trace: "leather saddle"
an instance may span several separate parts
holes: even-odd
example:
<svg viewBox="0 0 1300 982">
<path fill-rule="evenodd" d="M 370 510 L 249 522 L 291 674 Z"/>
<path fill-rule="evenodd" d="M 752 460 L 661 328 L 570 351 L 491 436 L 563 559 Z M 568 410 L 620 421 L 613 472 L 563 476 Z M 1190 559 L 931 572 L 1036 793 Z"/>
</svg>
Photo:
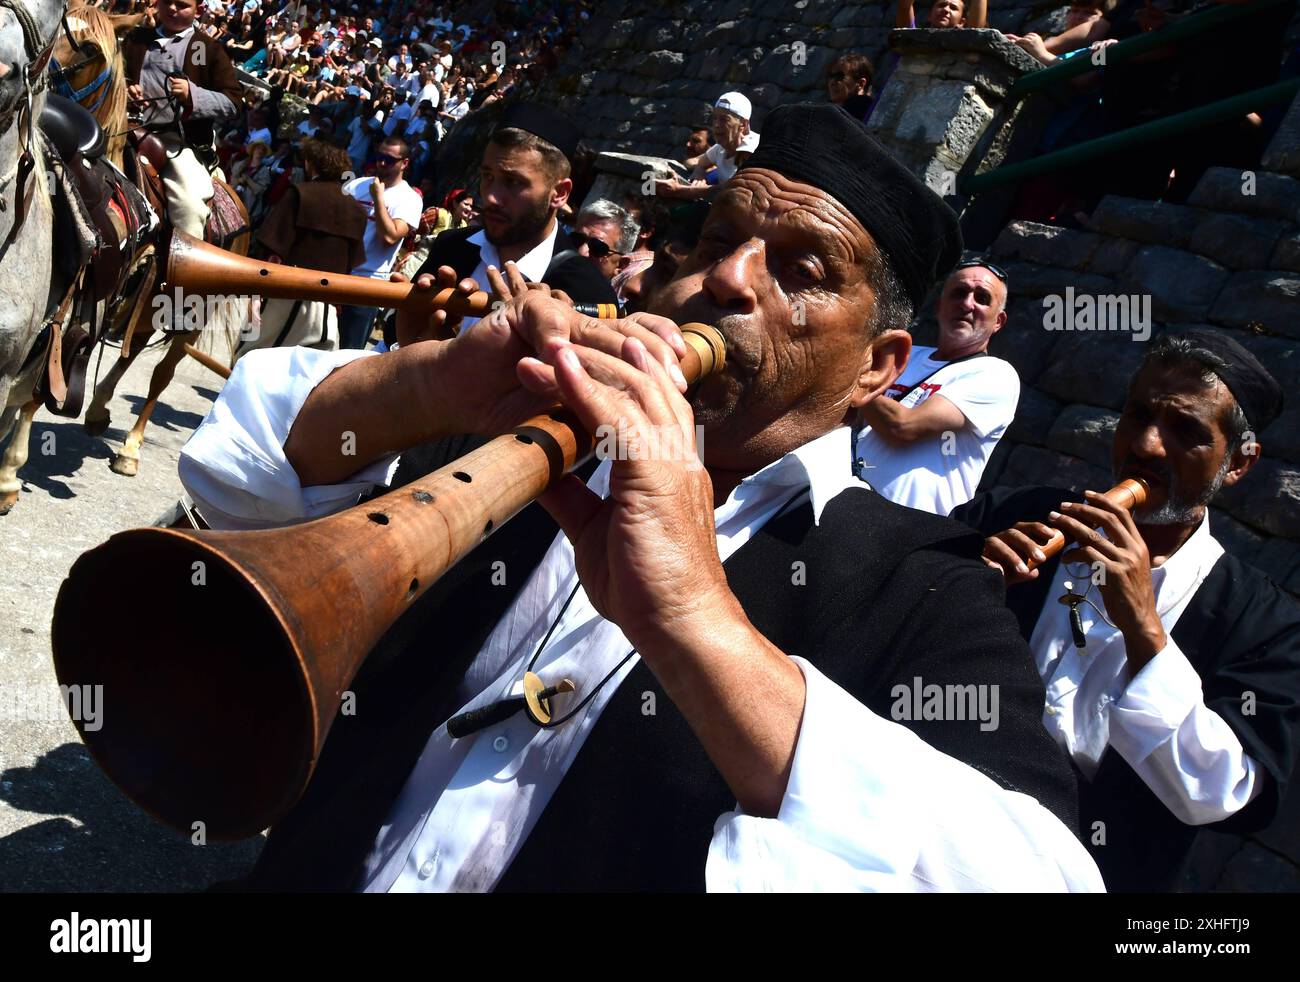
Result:
<svg viewBox="0 0 1300 982">
<path fill-rule="evenodd" d="M 47 96 L 46 103 L 39 120 L 40 127 L 56 148 L 63 160 L 68 161 L 77 155 L 93 160 L 100 158 L 107 148 L 107 136 L 94 116 L 80 104 L 51 92 Z"/>
<path fill-rule="evenodd" d="M 50 162 L 54 216 L 54 261 L 47 315 L 59 314 L 58 320 L 67 324 L 61 336 L 50 340 L 48 384 L 44 385 L 46 408 L 58 415 L 74 417 L 80 414 L 89 354 L 113 319 L 113 310 L 123 299 L 135 296 L 127 282 L 157 225 L 145 200 L 133 182 L 103 157 L 108 139 L 96 119 L 78 103 L 50 93 L 40 119 L 41 129 L 60 160 Z"/>
</svg>

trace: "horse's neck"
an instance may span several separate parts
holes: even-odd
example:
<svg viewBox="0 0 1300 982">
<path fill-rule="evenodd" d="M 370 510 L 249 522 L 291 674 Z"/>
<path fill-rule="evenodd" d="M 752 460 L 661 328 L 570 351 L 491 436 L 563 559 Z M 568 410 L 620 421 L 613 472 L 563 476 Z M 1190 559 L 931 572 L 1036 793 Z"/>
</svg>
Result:
<svg viewBox="0 0 1300 982">
<path fill-rule="evenodd" d="M 45 181 L 46 165 L 39 142 L 31 148 L 37 159 L 22 191 L 30 189 L 31 197 L 22 226 L 14 233 L 18 188 L 17 167 L 23 147 L 16 118 L 0 136 L 0 179 L 4 180 L 0 195 L 5 205 L 0 213 L 0 294 L 6 301 L 0 308 L 0 406 L 5 401 L 7 389 L 6 368 L 16 368 L 28 352 L 42 322 L 48 297 L 52 263 L 51 204 Z M 43 93 L 34 100 L 34 111 L 37 119 L 45 101 Z"/>
<path fill-rule="evenodd" d="M 19 159 L 23 149 L 17 115 L 11 120 L 11 124 L 0 136 L 0 197 L 3 201 L 4 206 L 0 213 L 0 242 L 8 241 L 17 210 L 16 205 L 17 183 L 16 176 Z M 43 105 L 43 95 L 39 104 Z"/>
</svg>

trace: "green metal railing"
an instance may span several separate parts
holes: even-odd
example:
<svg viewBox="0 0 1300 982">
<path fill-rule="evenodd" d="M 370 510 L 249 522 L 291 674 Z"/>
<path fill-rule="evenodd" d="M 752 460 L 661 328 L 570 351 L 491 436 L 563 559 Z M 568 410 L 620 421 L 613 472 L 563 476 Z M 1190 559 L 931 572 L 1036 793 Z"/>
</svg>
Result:
<svg viewBox="0 0 1300 982">
<path fill-rule="evenodd" d="M 1300 86 L 1298 77 L 1110 134 L 1017 163 L 1007 164 L 962 178 L 958 185 L 959 192 L 967 196 L 996 189 L 1047 173 L 1051 173 L 1234 118 L 1294 98 Z M 1104 67 L 1097 65 L 1085 54 L 1021 77 L 1008 91 L 1005 107 L 1008 112 L 1021 98 L 1095 70 L 1128 61 L 1134 57 L 1209 32 L 1249 14 L 1290 2 L 1290 0 L 1257 0 L 1251 4 L 1217 7 L 1155 31 L 1106 47 Z"/>
<path fill-rule="evenodd" d="M 1109 46 L 1104 49 L 1105 60 L 1103 65 L 1095 64 L 1088 55 L 1079 55 L 1024 75 L 1012 85 L 1008 92 L 1008 103 L 1026 95 L 1037 92 L 1100 68 L 1120 64 L 1142 54 L 1203 34 L 1247 16 L 1291 2 L 1288 0 L 1256 0 L 1249 4 L 1216 7 L 1184 18 L 1155 31 L 1145 33 Z"/>
</svg>

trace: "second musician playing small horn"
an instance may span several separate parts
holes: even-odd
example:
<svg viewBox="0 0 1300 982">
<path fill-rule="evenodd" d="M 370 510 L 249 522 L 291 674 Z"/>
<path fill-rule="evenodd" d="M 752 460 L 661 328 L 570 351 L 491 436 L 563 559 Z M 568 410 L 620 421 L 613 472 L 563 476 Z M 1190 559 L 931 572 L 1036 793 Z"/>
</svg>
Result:
<svg viewBox="0 0 1300 982">
<path fill-rule="evenodd" d="M 984 558 L 1007 577 L 1009 605 L 1017 617 L 1047 688 L 1042 722 L 1072 758 L 1079 776 L 1081 830 L 1111 890 L 1169 891 L 1188 887 L 1183 877 L 1200 827 L 1246 832 L 1265 828 L 1274 817 L 1294 767 L 1300 714 L 1300 605 L 1256 570 L 1229 556 L 1211 532 L 1210 502 L 1221 489 L 1233 488 L 1262 458 L 1261 435 L 1281 412 L 1283 390 L 1251 352 L 1219 331 L 1200 329 L 1159 337 L 1130 381 L 1110 451 L 1114 479 L 1142 479 L 1150 488 L 1149 498 L 1132 513 L 1092 491 L 1084 497 L 1055 487 L 983 493 L 952 514 L 988 534 Z M 1074 544 L 1036 569 L 1043 543 L 1058 529 Z"/>
</svg>

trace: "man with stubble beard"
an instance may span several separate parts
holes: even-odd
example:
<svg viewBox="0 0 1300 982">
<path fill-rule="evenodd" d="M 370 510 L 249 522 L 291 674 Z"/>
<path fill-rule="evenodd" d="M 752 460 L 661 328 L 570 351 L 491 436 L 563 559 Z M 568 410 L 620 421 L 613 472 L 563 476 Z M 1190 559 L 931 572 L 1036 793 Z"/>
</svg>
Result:
<svg viewBox="0 0 1300 982">
<path fill-rule="evenodd" d="M 482 227 L 444 232 L 434 241 L 428 258 L 415 279 L 427 276 L 442 288 L 470 279 L 485 289 L 490 287 L 489 269 L 500 271 L 511 261 L 526 281 L 543 282 L 581 304 L 618 303 L 610 282 L 591 261 L 577 253 L 577 245 L 559 226 L 556 214 L 568 201 L 573 185 L 570 175 L 571 161 L 581 135 L 564 114 L 541 104 L 515 103 L 505 113 L 485 148 L 478 177 Z M 400 344 L 427 339 L 444 329 L 444 318 L 410 331 L 400 319 L 397 334 Z M 479 320 L 469 316 L 460 321 L 460 330 L 467 330 Z"/>
<path fill-rule="evenodd" d="M 1047 687 L 1042 722 L 1075 764 L 1079 785 L 1081 830 L 1112 892 L 1179 889 L 1199 829 L 1243 833 L 1265 829 L 1276 816 L 1300 746 L 1300 605 L 1258 571 L 1228 555 L 1212 534 L 1208 505 L 1220 488 L 1234 486 L 1259 460 L 1264 449 L 1258 438 L 1282 411 L 1282 389 L 1260 362 L 1225 330 L 1195 329 L 1159 337 L 1132 379 L 1111 448 L 1115 479 L 1138 478 L 1150 485 L 1150 499 L 1132 514 L 1093 491 L 1081 496 L 1057 487 L 986 491 L 952 514 L 988 535 L 984 556 L 1007 579 L 1007 604 L 1016 615 Z M 1078 543 L 1034 570 L 1029 568 L 1055 529 Z"/>
</svg>

